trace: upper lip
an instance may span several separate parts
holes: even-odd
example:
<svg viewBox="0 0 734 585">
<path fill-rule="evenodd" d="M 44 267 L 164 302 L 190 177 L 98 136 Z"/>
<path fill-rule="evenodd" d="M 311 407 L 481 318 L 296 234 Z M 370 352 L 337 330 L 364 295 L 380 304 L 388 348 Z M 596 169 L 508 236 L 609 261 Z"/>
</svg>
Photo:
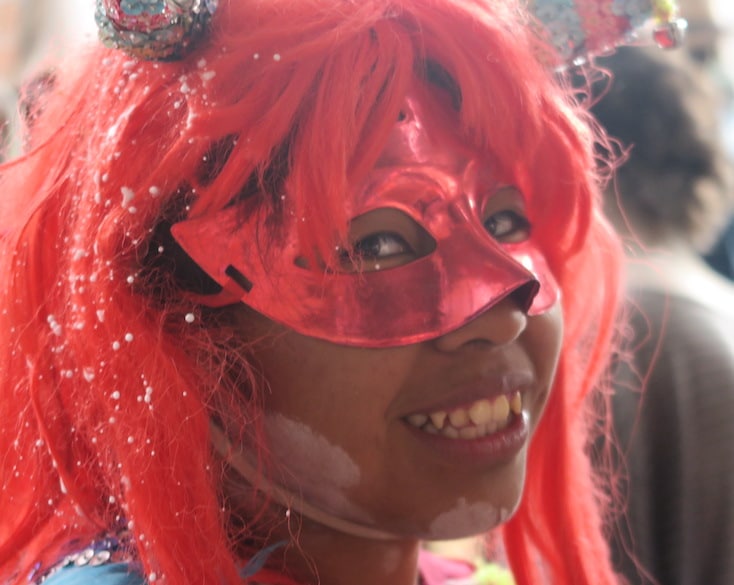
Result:
<svg viewBox="0 0 734 585">
<path fill-rule="evenodd" d="M 418 406 L 410 409 L 404 416 L 409 416 L 413 414 L 423 414 L 440 411 L 448 411 L 467 406 L 479 400 L 486 399 L 492 399 L 504 394 L 510 394 L 517 391 L 524 393 L 535 385 L 535 377 L 531 370 L 525 369 L 492 371 L 481 376 L 452 386 L 442 391 L 441 395 L 425 401 Z"/>
</svg>

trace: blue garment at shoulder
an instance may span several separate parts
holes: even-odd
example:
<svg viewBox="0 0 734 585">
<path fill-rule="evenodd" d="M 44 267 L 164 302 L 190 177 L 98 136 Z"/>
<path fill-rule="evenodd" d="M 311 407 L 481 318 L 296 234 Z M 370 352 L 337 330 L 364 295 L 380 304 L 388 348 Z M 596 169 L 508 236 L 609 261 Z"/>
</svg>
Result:
<svg viewBox="0 0 734 585">
<path fill-rule="evenodd" d="M 54 573 L 43 581 L 43 585 L 147 585 L 142 575 L 134 571 L 129 563 L 112 563 L 96 566 L 69 566 Z"/>
</svg>

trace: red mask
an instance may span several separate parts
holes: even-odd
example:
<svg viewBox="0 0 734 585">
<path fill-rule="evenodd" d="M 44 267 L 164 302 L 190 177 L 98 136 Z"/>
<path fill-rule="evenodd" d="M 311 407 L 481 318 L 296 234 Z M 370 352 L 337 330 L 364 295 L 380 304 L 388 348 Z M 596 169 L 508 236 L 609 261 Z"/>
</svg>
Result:
<svg viewBox="0 0 734 585">
<path fill-rule="evenodd" d="M 405 345 L 435 338 L 463 326 L 509 295 L 529 314 L 540 314 L 551 308 L 560 298 L 559 287 L 531 235 L 511 244 L 495 240 L 485 227 L 486 211 L 498 193 L 512 189 L 494 179 L 485 158 L 464 144 L 453 129 L 459 127 L 456 113 L 425 96 L 410 96 L 382 154 L 349 210 L 355 226 L 361 222 L 371 226 L 368 234 L 396 232 L 391 226 L 379 227 L 380 219 L 366 220 L 377 211 L 389 210 L 388 215 L 429 243 L 425 254 L 402 256 L 408 259 L 391 266 L 389 254 L 384 269 L 379 257 L 363 263 L 363 269 L 339 271 L 303 267 L 304 252 L 292 228 L 285 239 L 275 239 L 266 251 L 257 243 L 259 235 L 270 230 L 262 214 L 254 213 L 243 221 L 241 209 L 236 206 L 206 217 L 182 221 L 171 228 L 175 239 L 198 266 L 225 289 L 222 294 L 198 298 L 204 305 L 219 306 L 241 301 L 262 314 L 302 334 L 340 344 L 365 347 L 387 347 Z M 442 115 L 434 115 L 438 106 Z"/>
</svg>

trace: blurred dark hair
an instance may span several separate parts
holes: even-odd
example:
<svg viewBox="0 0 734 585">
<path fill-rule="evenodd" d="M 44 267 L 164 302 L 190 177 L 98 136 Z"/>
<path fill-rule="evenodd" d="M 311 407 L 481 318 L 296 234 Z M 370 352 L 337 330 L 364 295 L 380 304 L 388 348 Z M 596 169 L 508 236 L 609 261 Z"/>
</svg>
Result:
<svg viewBox="0 0 734 585">
<path fill-rule="evenodd" d="M 683 51 L 666 52 L 638 47 L 621 48 L 613 55 L 599 60 L 598 64 L 612 75 L 611 84 L 598 84 L 594 89 L 603 94 L 592 107 L 592 112 L 622 150 L 627 152 L 628 158 L 617 170 L 616 181 L 608 185 L 606 206 L 610 217 L 624 228 L 630 230 L 647 244 L 656 244 L 670 236 L 681 236 L 697 248 L 704 250 L 712 244 L 728 219 L 734 197 L 731 165 L 721 140 L 719 118 L 723 98 L 705 72 Z"/>
</svg>

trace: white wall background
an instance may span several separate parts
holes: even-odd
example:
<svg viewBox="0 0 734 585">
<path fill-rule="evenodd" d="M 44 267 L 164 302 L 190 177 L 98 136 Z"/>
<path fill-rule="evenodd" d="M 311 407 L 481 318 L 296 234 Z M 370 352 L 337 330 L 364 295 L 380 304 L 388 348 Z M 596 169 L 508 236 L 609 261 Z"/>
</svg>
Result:
<svg viewBox="0 0 734 585">
<path fill-rule="evenodd" d="M 62 57 L 71 46 L 81 41 L 92 39 L 96 33 L 94 22 L 94 0 L 0 0 L 0 148 L 0 159 L 17 154 L 19 146 L 16 139 L 17 117 L 15 103 L 18 85 L 45 59 Z"/>
<path fill-rule="evenodd" d="M 94 0 L 51 0 L 50 3 L 55 5 L 56 12 L 60 14 L 60 19 L 63 34 L 68 38 L 82 38 L 96 34 L 93 15 L 94 13 Z"/>
</svg>

